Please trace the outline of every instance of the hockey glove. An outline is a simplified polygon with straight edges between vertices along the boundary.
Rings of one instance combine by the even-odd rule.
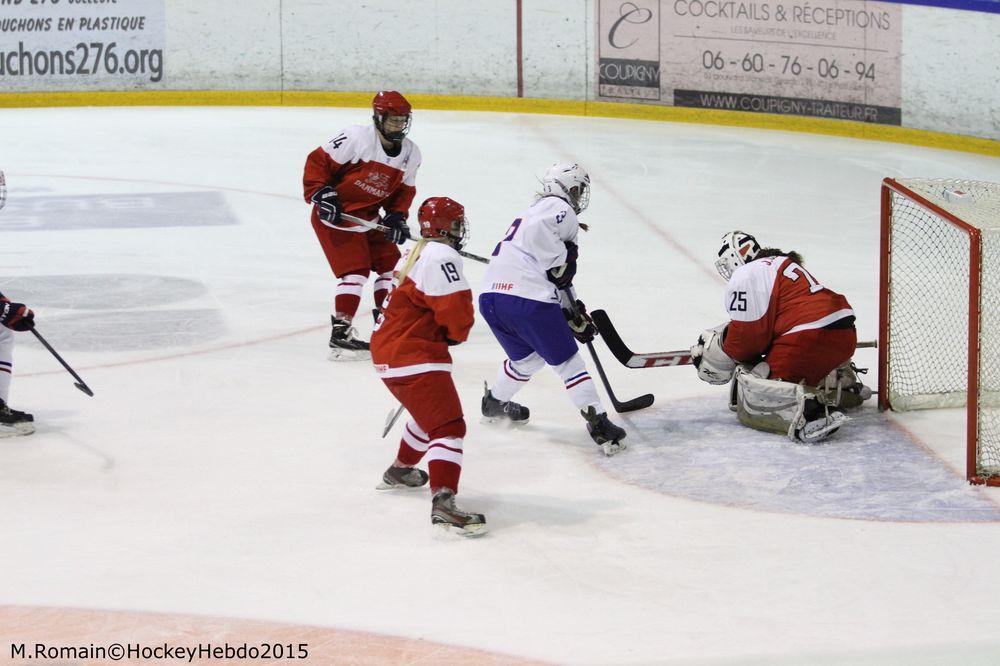
[[[0,324],[10,329],[17,331],[28,331],[34,327],[34,312],[21,303],[12,302],[5,297],[0,297]]]
[[[319,219],[324,222],[331,224],[337,224],[340,220],[343,207],[339,199],[335,190],[330,186],[324,186],[318,190],[312,195],[311,199],[317,207]]]
[[[577,269],[578,249],[576,244],[568,241],[565,244],[567,251],[567,256],[566,261],[563,265],[550,269],[546,273],[547,279],[554,284],[559,289],[566,289],[571,286]]]
[[[725,335],[726,324],[715,328],[706,330],[699,336],[698,341],[690,350],[693,364],[697,370],[699,379],[708,383],[715,385],[727,384],[731,379],[736,369],[736,362],[723,351],[722,345]]]
[[[586,344],[592,342],[597,334],[597,330],[590,315],[587,311],[582,301],[576,300],[576,312],[569,309],[563,309],[563,313],[575,339],[581,343]]]
[[[388,228],[384,232],[387,239],[391,242],[400,245],[411,238],[410,231],[403,214],[399,212],[390,212],[382,219],[382,225]]]

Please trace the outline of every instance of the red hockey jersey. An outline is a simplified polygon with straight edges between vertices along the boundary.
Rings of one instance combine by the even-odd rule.
[[[745,362],[754,360],[767,352],[778,337],[804,330],[822,328],[854,314],[845,297],[819,284],[809,272],[786,256],[760,258],[738,268],[732,275],[726,291],[724,305],[731,319],[722,350],[736,361]]]
[[[465,342],[474,321],[472,292],[464,276],[462,257],[448,244],[440,242],[427,242],[402,283],[392,291],[371,339],[371,351],[376,370],[383,379],[441,370],[451,371],[451,360],[447,341]],[[409,251],[400,260],[397,270],[407,262]]]
[[[414,142],[404,138],[398,155],[393,157],[386,154],[373,125],[352,125],[324,145],[311,152],[307,158],[303,175],[304,197],[308,203],[316,191],[327,184],[334,187],[346,213],[369,220],[379,215],[379,209],[407,214],[415,194],[415,176],[421,162],[420,152]],[[335,228],[365,233],[369,228],[343,220]],[[312,215],[319,216],[315,206]]]

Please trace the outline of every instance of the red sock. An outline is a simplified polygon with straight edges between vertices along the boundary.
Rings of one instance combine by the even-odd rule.
[[[449,488],[457,493],[461,469],[460,465],[450,461],[435,459],[428,463],[431,490],[436,493],[440,488]]]

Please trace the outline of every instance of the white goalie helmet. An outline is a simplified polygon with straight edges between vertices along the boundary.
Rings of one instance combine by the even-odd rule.
[[[754,236],[741,231],[733,231],[724,235],[715,265],[720,275],[728,281],[736,269],[755,259],[761,248]]]
[[[584,168],[575,163],[558,163],[553,165],[547,170],[542,179],[543,192],[547,195],[552,195],[563,199],[572,206],[576,214],[580,214],[589,205],[590,191],[590,177]]]

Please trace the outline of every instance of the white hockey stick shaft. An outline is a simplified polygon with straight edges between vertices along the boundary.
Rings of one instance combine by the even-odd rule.
[[[385,438],[401,415],[405,408],[401,403],[396,409],[390,409],[387,415],[382,434],[382,438]]]
[[[341,218],[348,221],[353,222],[374,230],[387,231],[389,228],[381,224],[379,219],[369,220],[345,213],[341,213]],[[464,257],[480,263],[488,264],[490,259],[460,250],[457,250],[459,254]],[[409,238],[410,241],[416,241],[421,240],[418,238]]]

